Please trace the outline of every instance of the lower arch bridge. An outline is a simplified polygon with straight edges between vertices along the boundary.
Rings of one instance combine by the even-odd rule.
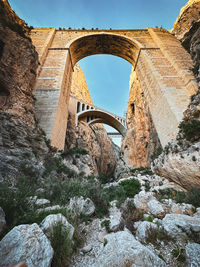
[[[70,94],[70,98],[73,98],[73,103],[75,100],[76,106],[76,126],[78,126],[78,122],[81,121],[85,121],[89,125],[91,125],[97,123],[103,123],[108,125],[112,127],[118,131],[124,138],[127,130],[126,125],[126,119],[122,117],[116,115],[105,110],[88,103],[85,102],[71,95]]]

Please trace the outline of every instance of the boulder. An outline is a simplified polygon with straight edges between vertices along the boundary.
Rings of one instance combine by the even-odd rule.
[[[121,231],[109,234],[105,236],[104,241],[105,239],[104,246],[96,262],[93,267],[101,266],[101,267],[132,266],[136,267],[143,266],[150,266],[159,267],[166,266],[163,260],[162,260],[156,255],[151,251],[140,243],[141,242],[136,241],[134,237],[130,232],[126,231]]]
[[[194,266],[199,266],[200,262],[200,244],[194,243],[188,243],[185,248],[186,256],[186,262],[188,267],[192,266],[196,267]]]
[[[116,201],[113,201],[111,204],[111,206],[109,210],[109,215],[110,213],[109,217],[110,223],[109,227],[111,232],[117,231],[120,227],[121,220],[122,218],[120,210],[116,207]]]
[[[186,237],[188,233],[189,234],[192,232],[200,232],[200,218],[196,217],[192,217],[187,215],[179,214],[167,214],[162,221],[162,225],[163,225],[165,231],[169,234],[174,237],[180,236],[181,237]]]
[[[142,221],[144,222],[141,222],[137,228],[136,235],[136,236],[140,241],[145,242],[149,235],[150,230],[153,229],[157,229],[158,227],[157,225],[151,222],[146,221]]]
[[[149,192],[141,191],[139,194],[135,195],[134,200],[134,204],[137,209],[141,209],[145,211],[149,210],[148,209],[147,204],[150,200],[156,199],[155,198],[152,192]]]
[[[6,225],[5,214],[2,208],[0,206],[0,233],[3,231]]]
[[[147,204],[148,210],[148,212],[151,214],[158,217],[162,217],[163,216],[165,211],[164,210],[162,205],[158,200],[154,199],[150,200]]]
[[[68,236],[70,240],[72,239],[74,232],[74,227],[67,221],[66,217],[65,217],[61,214],[51,214],[53,215],[49,215],[41,222],[40,227],[43,231],[47,237],[50,237],[53,231],[53,227],[59,223],[61,223],[64,230],[65,229],[69,231],[69,232]]]
[[[51,246],[50,242],[45,235],[38,225],[35,223],[31,225],[20,225],[13,228],[0,242],[0,251],[1,267],[5,267],[10,265],[14,263],[25,262],[28,267],[50,267],[53,256],[53,249]]]
[[[62,208],[60,205],[56,205],[48,207],[37,209],[37,211],[38,213],[46,211],[50,211],[59,210]]]
[[[80,197],[75,197],[70,199],[70,202],[67,208],[72,211],[76,213],[86,215],[84,216],[89,216],[93,214],[95,210],[95,208],[94,204],[91,199],[87,198],[85,200],[82,196]]]

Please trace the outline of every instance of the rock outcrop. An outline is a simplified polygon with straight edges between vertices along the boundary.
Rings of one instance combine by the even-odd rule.
[[[130,86],[129,99],[127,113],[127,126],[128,128],[126,136],[122,143],[122,151],[124,154],[124,158],[127,163],[137,168],[140,167],[145,167],[150,165],[151,160],[153,156],[161,147],[161,145],[154,126],[150,113],[149,109],[145,101],[143,92],[139,82],[134,71],[132,71],[130,78]]]
[[[19,115],[22,121],[29,125],[34,124],[34,105],[32,91],[36,76],[36,70],[38,66],[38,56],[33,45],[32,44],[31,39],[26,36],[28,29],[26,25],[11,9],[7,1],[0,1],[0,72],[0,111],[6,112]]]
[[[17,226],[10,231],[0,242],[0,252],[1,266],[4,267],[8,266],[12,264],[17,263],[24,261],[28,266],[33,267],[39,266],[44,267],[49,267],[51,263],[53,256],[53,250],[51,246],[50,242],[42,231],[36,223],[30,225],[21,225]]]

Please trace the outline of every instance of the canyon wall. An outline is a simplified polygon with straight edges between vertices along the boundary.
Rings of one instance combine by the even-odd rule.
[[[154,126],[150,113],[149,108],[145,100],[143,91],[135,72],[132,70],[130,77],[129,99],[127,113],[127,126],[128,128],[126,136],[122,143],[122,151],[124,154],[124,158],[126,162],[136,168],[141,167],[145,167],[149,166],[153,156],[160,148],[161,150],[161,145]]]
[[[25,23],[11,9],[7,1],[0,1],[0,111],[6,112],[19,115],[22,121],[29,125],[34,125],[34,104],[32,92],[36,76],[36,70],[38,66],[38,56],[32,43],[30,38],[27,37],[28,33],[28,28]]]
[[[112,143],[108,136],[106,131],[102,124],[96,124],[89,127],[86,122],[83,121],[79,122],[78,127],[76,127],[75,122],[75,116],[71,113],[69,107],[69,112],[67,128],[66,137],[66,144],[65,149],[66,151],[75,147],[79,147],[84,149],[89,152],[90,158],[90,166],[89,171],[86,173],[92,175],[104,174],[111,177],[115,169],[116,161],[112,146]],[[93,104],[92,99],[91,99],[83,71],[78,65],[75,65],[72,80],[71,95],[89,104]]]
[[[154,162],[152,167],[155,173],[174,181],[187,189],[194,187],[200,187],[200,89],[199,89],[196,95],[192,95],[190,104],[184,113],[184,117],[179,126],[180,130],[176,140],[170,143],[165,147],[163,153]],[[200,6],[200,0],[190,0],[181,10],[180,15],[174,25],[172,32],[182,43],[182,44],[190,54],[193,60],[194,65],[192,69],[196,77],[199,88],[200,88],[200,18],[199,14]]]

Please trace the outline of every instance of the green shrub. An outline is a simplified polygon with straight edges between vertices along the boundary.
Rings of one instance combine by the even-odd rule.
[[[162,227],[157,228],[149,227],[149,229],[147,231],[147,236],[148,236],[146,240],[147,243],[151,243],[155,245],[159,245],[159,242],[162,241],[166,244],[171,241],[173,240],[172,236],[167,233]]]
[[[122,186],[118,185],[119,186],[111,186],[105,189],[104,190],[104,200],[108,203],[114,200],[117,200],[118,204],[117,206],[119,207],[126,199],[127,198],[126,195],[124,188]]]
[[[65,165],[63,164],[61,159],[57,157],[53,157],[47,156],[45,159],[44,164],[45,170],[43,176],[45,176],[49,175],[52,171],[56,171],[59,174],[63,173],[69,176],[70,177],[75,177],[77,176],[76,172],[72,170]]]
[[[193,206],[197,208],[198,207],[200,206],[200,188],[193,188],[189,190],[186,194],[186,203],[192,204]]]
[[[104,220],[101,222],[101,226],[104,227],[105,227],[106,231],[109,232],[110,232],[110,220]]]
[[[185,248],[184,248],[180,246],[176,245],[176,246],[172,251],[172,253],[173,257],[174,257],[180,262],[184,263],[186,260],[185,252]]]
[[[148,222],[153,222],[153,218],[154,219],[152,216],[148,216],[147,219]]]
[[[62,155],[64,156],[69,154],[72,155],[77,154],[81,155],[85,155],[88,154],[88,151],[80,147],[75,147],[68,150],[68,151],[63,153]]]
[[[102,184],[105,184],[110,182],[110,178],[104,174],[100,174],[97,178]]]
[[[63,227],[62,224],[63,223],[57,223],[53,228],[53,230],[50,239],[52,247],[53,247],[54,253],[53,259],[51,265],[53,267],[64,267],[69,265],[73,251],[73,247],[72,242],[69,238],[69,230]]]
[[[120,181],[120,184],[123,188],[125,192],[126,197],[130,197],[130,198],[135,196],[136,194],[140,192],[141,185],[139,181],[133,178],[131,179],[122,181],[121,183]]]
[[[195,119],[185,119],[180,123],[179,127],[183,134],[185,139],[189,141],[196,141],[200,139],[200,121]]]
[[[149,182],[145,182],[145,190],[147,193],[150,189],[150,185]]]

